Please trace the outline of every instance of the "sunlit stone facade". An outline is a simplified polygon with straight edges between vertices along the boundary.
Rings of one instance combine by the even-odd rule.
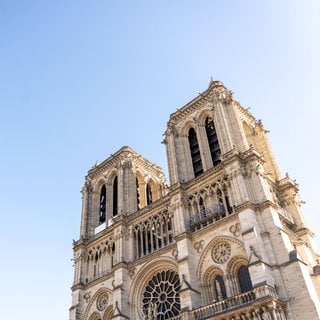
[[[70,320],[151,319],[280,320],[320,320],[320,267],[319,255],[314,251],[313,234],[308,227],[302,213],[297,184],[289,176],[281,177],[274,157],[271,151],[263,125],[235,100],[231,92],[219,81],[210,81],[209,88],[170,116],[164,138],[168,162],[169,180],[168,185],[161,169],[128,147],[123,147],[104,161],[89,170],[82,191],[82,214],[79,240],[74,242],[74,281],[72,287],[72,305],[70,309]]]

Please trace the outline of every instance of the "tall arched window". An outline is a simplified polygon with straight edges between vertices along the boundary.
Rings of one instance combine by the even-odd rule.
[[[118,213],[118,180],[117,175],[114,179],[113,184],[113,217],[115,217]]]
[[[138,210],[141,209],[140,195],[139,184],[138,178],[136,178],[136,187],[137,203],[137,208]]]
[[[106,189],[105,185],[103,185],[100,192],[100,200],[99,217],[99,223],[101,224],[105,222],[106,218]]]
[[[248,268],[245,266],[241,266],[238,270],[238,277],[241,293],[243,293],[252,290],[252,284]]]
[[[208,117],[207,117],[205,121],[205,127],[209,145],[212,161],[214,166],[221,162],[220,155],[221,154],[218,140],[214,124],[213,120]]]
[[[146,186],[146,191],[147,205],[151,204],[152,202],[152,195],[151,188],[148,182]]]
[[[215,277],[214,284],[215,296],[217,301],[219,301],[223,300],[227,298],[225,285],[224,282],[223,277],[220,275],[219,275]]]
[[[201,212],[205,210],[205,208],[204,201],[202,197],[200,197],[199,202],[199,211]]]
[[[200,175],[203,171],[202,163],[201,158],[200,150],[196,134],[194,128],[190,128],[188,136],[190,149],[193,167],[195,177],[196,176]]]

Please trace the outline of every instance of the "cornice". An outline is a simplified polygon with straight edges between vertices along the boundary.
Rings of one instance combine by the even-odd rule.
[[[160,258],[165,254],[172,253],[174,249],[175,251],[177,248],[177,247],[176,243],[172,243],[158,250],[154,251],[148,255],[142,257],[131,262],[128,262],[128,268],[132,268],[136,267],[140,265],[144,265],[145,263],[156,259],[156,258]]]
[[[207,103],[212,103],[218,101],[224,101],[228,102],[232,100],[232,92],[225,87],[222,82],[218,81],[212,81],[211,79],[208,89],[204,91],[185,105],[177,110],[176,112],[171,114],[168,122],[166,127],[170,128],[178,123],[187,116],[194,112],[195,110],[200,108]]]
[[[137,219],[141,219],[142,216],[146,217],[152,215],[156,213],[160,210],[162,210],[170,205],[170,195],[168,194],[153,202],[147,206],[133,213],[126,216],[127,218],[127,222],[132,224]]]
[[[203,235],[208,234],[208,231],[216,229],[220,226],[223,225],[227,225],[229,229],[229,224],[234,222],[235,221],[239,221],[238,215],[237,213],[233,213],[223,218],[205,226],[200,229],[192,231],[192,237],[198,237]]]
[[[205,171],[200,175],[192,179],[185,183],[183,183],[183,188],[184,190],[191,189],[193,186],[198,185],[206,184],[207,183],[224,179],[226,176],[225,168],[222,162],[216,166],[212,167],[209,169]]]
[[[87,177],[86,175],[86,180],[91,180],[104,173],[112,169],[116,168],[126,160],[131,160],[133,164],[134,164],[138,167],[143,169],[147,172],[152,174],[156,176],[160,179],[164,180],[164,174],[162,169],[157,165],[149,161],[149,160],[138,154],[129,147],[128,146],[124,146],[114,154],[112,154],[105,160],[101,164],[97,164],[92,167],[88,172]]]

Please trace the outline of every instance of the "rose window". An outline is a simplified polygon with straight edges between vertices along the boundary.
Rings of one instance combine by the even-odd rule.
[[[108,294],[105,292],[103,292],[98,298],[96,303],[97,307],[98,310],[101,311],[105,309],[108,303]]]
[[[143,307],[143,311],[147,319],[151,319],[164,320],[175,316],[179,314],[180,310],[180,302],[179,291],[181,286],[178,274],[175,272],[167,270],[157,273],[149,282],[146,287],[143,297],[142,303]]]
[[[231,252],[231,248],[228,242],[223,242],[218,244],[213,248],[212,253],[212,257],[214,261],[220,264],[222,264],[228,260],[230,256]]]

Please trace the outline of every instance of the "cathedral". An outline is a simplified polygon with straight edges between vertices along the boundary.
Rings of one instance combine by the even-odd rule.
[[[211,80],[207,89],[185,105],[170,115],[164,135],[169,177],[167,181],[161,168],[126,145],[99,164],[94,165],[87,173],[82,191],[82,213],[79,239],[73,242],[74,259],[74,277],[72,287],[72,302],[69,312],[69,320],[166,320],[208,319],[221,320],[320,320],[320,257],[314,249],[314,235],[307,225],[302,211],[298,185],[288,176],[281,176],[262,123],[236,101],[232,93],[219,81]]]

